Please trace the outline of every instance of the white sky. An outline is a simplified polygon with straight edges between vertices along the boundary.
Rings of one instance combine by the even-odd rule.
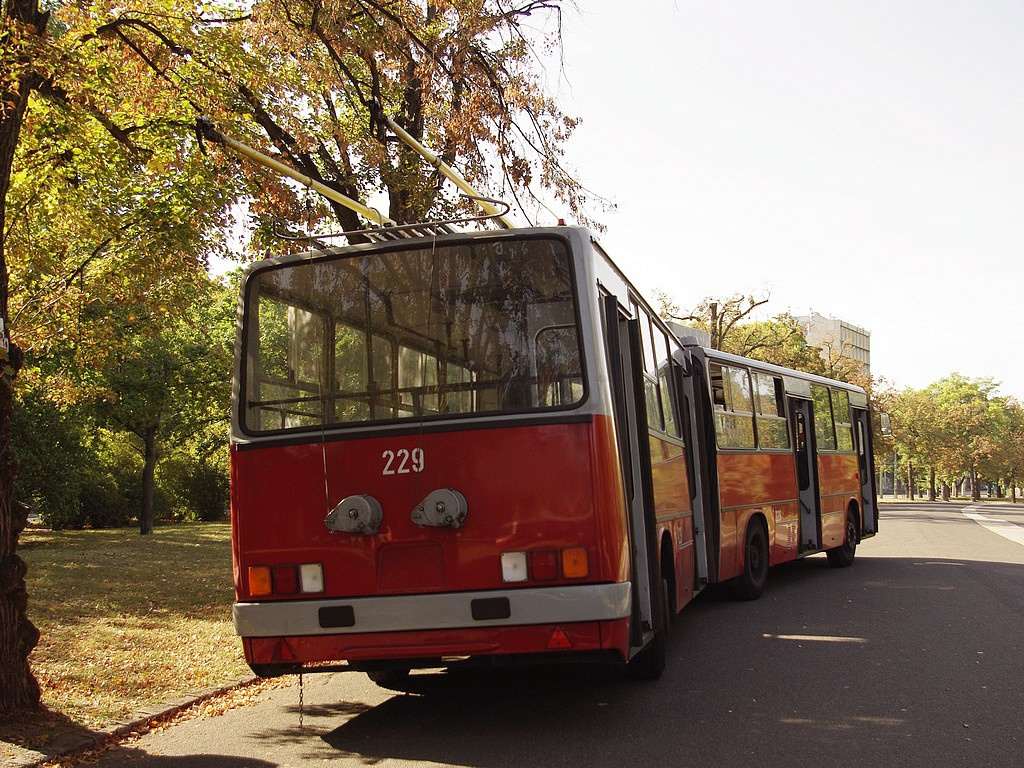
[[[1002,381],[1001,393],[1024,398],[1024,265],[1024,2],[1006,0],[579,0],[580,11],[564,13],[564,69],[550,68],[548,87],[568,113],[584,119],[567,148],[568,162],[588,186],[617,203],[617,211],[597,216],[609,227],[601,242],[649,299],[660,288],[689,310],[705,297],[771,293],[766,314],[821,312],[864,327],[871,333],[872,372],[898,386],[922,387],[952,372]]]

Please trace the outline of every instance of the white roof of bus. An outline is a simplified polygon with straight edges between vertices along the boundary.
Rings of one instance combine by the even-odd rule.
[[[706,347],[696,347],[702,350],[707,358],[722,362],[751,367],[759,371],[775,374],[783,378],[787,393],[809,396],[809,387],[800,384],[809,385],[815,383],[860,394],[866,396],[866,391],[861,387],[849,383],[795,370]],[[695,345],[683,345],[693,349]]]

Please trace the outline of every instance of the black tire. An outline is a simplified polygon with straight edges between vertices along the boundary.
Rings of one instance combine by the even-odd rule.
[[[832,567],[843,568],[851,566],[854,561],[859,536],[859,532],[854,510],[850,509],[847,514],[845,535],[843,544],[839,547],[825,551],[829,563]]]
[[[381,687],[393,690],[403,691],[408,682],[410,675],[410,669],[387,669],[383,670],[375,670],[366,672],[369,679]]]
[[[669,601],[668,596],[669,590],[668,581],[663,578],[661,593],[662,608],[658,626],[650,643],[633,657],[627,664],[627,672],[631,678],[638,680],[656,680],[661,677],[666,666],[667,654],[667,643],[669,611]]]
[[[758,521],[752,521],[748,525],[743,552],[743,569],[740,575],[729,583],[729,592],[733,599],[737,600],[750,601],[758,599],[762,594],[767,581],[769,565],[769,556],[767,536],[763,525]]]
[[[302,669],[301,665],[291,664],[255,664],[249,665],[254,674],[261,678],[274,678],[289,674],[297,674],[301,673]]]

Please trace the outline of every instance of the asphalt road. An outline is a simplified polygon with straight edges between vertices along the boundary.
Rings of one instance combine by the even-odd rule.
[[[103,755],[100,766],[192,766],[208,768],[263,766],[472,766],[482,768],[550,766],[722,766],[849,767],[1024,766],[1024,505],[983,505],[903,503],[882,505],[881,534],[861,544],[854,567],[836,571],[819,555],[772,571],[765,595],[755,603],[737,603],[705,593],[675,620],[666,672],[657,683],[636,683],[609,669],[548,668],[517,672],[416,676],[419,692],[404,695],[381,689],[359,673],[306,676],[301,726],[298,685],[269,692],[263,702],[216,717],[186,722]]]

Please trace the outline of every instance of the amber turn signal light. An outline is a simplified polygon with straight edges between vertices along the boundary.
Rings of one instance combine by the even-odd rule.
[[[272,589],[271,568],[262,566],[249,566],[248,571],[249,591],[251,596],[266,596],[272,594]]]
[[[586,578],[589,574],[589,568],[587,548],[577,547],[562,550],[562,573],[565,578]]]

